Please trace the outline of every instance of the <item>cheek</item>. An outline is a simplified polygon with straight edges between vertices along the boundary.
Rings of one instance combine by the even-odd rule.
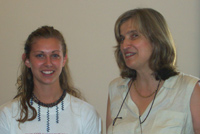
[[[147,54],[151,55],[153,51],[153,48],[149,45],[148,45],[145,50]]]
[[[124,55],[122,46],[121,45],[119,49],[122,56]]]
[[[59,60],[51,62],[56,66],[59,67],[63,67],[64,65],[64,64],[63,60]]]
[[[30,68],[40,68],[38,67],[42,66],[43,62],[39,61],[31,61],[30,64]]]

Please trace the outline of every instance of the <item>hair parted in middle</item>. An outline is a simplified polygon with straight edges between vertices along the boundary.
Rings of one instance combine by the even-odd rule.
[[[137,74],[136,70],[127,67],[125,62],[121,51],[120,48],[121,42],[122,44],[121,37],[120,28],[123,23],[129,20],[132,20],[133,24],[139,32],[147,38],[150,42],[152,46],[153,50],[152,54],[149,61],[149,65],[150,69],[154,72],[155,79],[160,79],[165,80],[172,76],[177,75],[178,73],[176,69],[176,52],[174,42],[171,34],[167,24],[164,18],[160,13],[153,9],[149,8],[140,8],[136,9],[130,10],[122,14],[116,21],[114,30],[117,43],[116,49],[115,50],[115,54],[116,60],[120,69],[121,74],[122,78],[131,78],[135,79],[137,75]]]

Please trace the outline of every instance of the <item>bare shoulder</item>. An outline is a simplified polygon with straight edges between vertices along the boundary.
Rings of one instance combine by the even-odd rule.
[[[200,124],[200,113],[199,115],[200,111],[200,81],[198,81],[195,86],[194,89],[194,90],[191,97],[190,107],[192,116],[193,126],[195,133],[196,134],[200,134],[200,126],[199,128]]]
[[[194,103],[195,104],[196,103],[200,103],[199,100],[200,102],[200,81],[198,81],[195,86],[192,94],[191,100],[191,104]]]

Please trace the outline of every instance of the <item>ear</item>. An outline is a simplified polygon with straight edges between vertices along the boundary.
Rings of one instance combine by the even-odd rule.
[[[25,65],[29,68],[31,67],[30,64],[30,62],[25,53],[22,55],[22,60],[23,60]]]
[[[67,61],[67,57],[68,59],[67,55],[68,54],[66,54],[63,59],[63,67],[64,67]]]

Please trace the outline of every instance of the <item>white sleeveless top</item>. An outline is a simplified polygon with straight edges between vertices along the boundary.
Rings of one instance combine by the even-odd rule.
[[[191,114],[190,107],[190,99],[194,88],[199,79],[192,76],[187,75],[180,73],[179,75],[171,77],[165,81],[163,85],[157,94],[152,108],[150,113],[148,117],[144,123],[140,125],[139,120],[139,111],[136,105],[132,100],[129,93],[118,117],[122,117],[122,119],[117,119],[114,126],[111,124],[108,129],[108,134],[194,134]],[[113,121],[119,110],[123,100],[128,90],[128,83],[131,79],[122,79],[121,77],[112,81],[109,87],[109,91],[111,107],[110,106],[111,112],[111,117]],[[142,122],[147,115],[151,106],[151,102],[141,117],[140,117]]]

